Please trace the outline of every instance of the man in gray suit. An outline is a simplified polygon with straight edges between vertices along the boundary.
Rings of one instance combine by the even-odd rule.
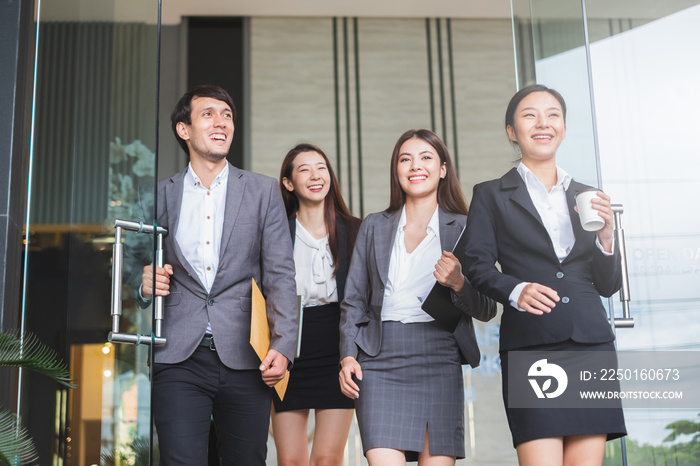
[[[165,297],[163,333],[167,340],[166,346],[155,348],[153,374],[154,394],[153,407],[160,448],[161,465],[206,465],[209,430],[212,414],[216,427],[222,464],[264,465],[272,386],[281,380],[294,356],[298,328],[293,253],[287,220],[278,185],[274,179],[237,169],[226,161],[234,130],[235,108],[227,91],[215,86],[199,86],[181,97],[171,117],[173,130],[181,146],[190,155],[190,163],[185,171],[158,183],[157,223],[170,231],[164,242],[164,267],[156,270],[154,288],[152,266],[144,267],[141,294],[148,299],[154,292]],[[249,343],[251,319],[251,278],[255,279],[266,298],[271,343],[269,351],[262,363]]]

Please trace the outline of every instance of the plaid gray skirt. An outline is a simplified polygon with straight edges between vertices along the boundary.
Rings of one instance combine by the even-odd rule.
[[[463,379],[458,348],[453,334],[445,330],[437,322],[403,324],[399,322],[382,322],[382,341],[380,353],[374,358],[360,351],[358,358],[363,374],[363,380],[359,382],[360,394],[356,402],[356,411],[364,452],[374,448],[391,448],[405,451],[407,461],[416,461],[418,455],[423,449],[425,435],[428,430],[430,454],[452,456],[464,459],[465,449]]]

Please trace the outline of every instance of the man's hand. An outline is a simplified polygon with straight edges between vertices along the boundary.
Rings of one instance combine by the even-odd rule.
[[[259,368],[262,374],[263,381],[269,386],[272,387],[284,378],[289,362],[287,358],[276,350],[270,349],[261,364]]]
[[[169,264],[165,264],[164,267],[156,267],[156,296],[167,296],[169,293],[169,289],[170,277],[173,273],[173,267]],[[144,266],[142,277],[141,295],[146,299],[150,299],[153,294],[153,265]]]

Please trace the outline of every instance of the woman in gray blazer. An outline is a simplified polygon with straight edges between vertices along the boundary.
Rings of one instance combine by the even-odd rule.
[[[556,152],[566,133],[566,103],[558,92],[541,85],[533,85],[524,88],[514,95],[507,108],[505,122],[507,136],[518,147],[522,157],[521,163],[502,177],[475,186],[466,234],[466,275],[475,288],[503,304],[504,312],[501,320],[500,339],[504,404],[520,465],[602,464],[605,440],[619,437],[626,434],[622,408],[515,408],[508,403],[509,374],[516,370],[523,372],[523,381],[530,375],[527,368],[508,364],[512,351],[615,351],[613,333],[599,295],[609,297],[621,287],[621,265],[619,251],[613,240],[613,215],[609,196],[599,191],[592,201],[593,207],[604,221],[604,227],[596,232],[586,231],[581,227],[574,201],[576,193],[593,188],[576,182],[556,164]]]
[[[368,215],[360,228],[347,279],[344,301],[341,306],[340,339],[341,370],[339,376],[342,393],[354,399],[364,452],[370,465],[395,465],[417,460],[419,464],[452,465],[465,454],[464,427],[464,397],[461,364],[467,363],[476,368],[480,359],[471,317],[486,321],[495,315],[495,303],[474,290],[462,273],[460,262],[451,252],[466,224],[467,207],[448,152],[443,142],[432,132],[424,129],[405,132],[395,145],[391,159],[390,204],[386,211]],[[420,308],[424,299],[436,281],[449,289],[452,310],[461,314],[456,328],[447,330]]]

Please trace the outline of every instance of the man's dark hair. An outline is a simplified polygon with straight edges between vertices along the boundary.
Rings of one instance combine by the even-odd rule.
[[[226,90],[218,86],[212,85],[200,85],[190,90],[181,97],[171,115],[171,126],[177,140],[180,145],[189,157],[189,149],[187,143],[177,134],[177,125],[180,121],[190,126],[192,122],[191,115],[192,107],[191,103],[194,98],[206,97],[215,99],[226,103],[231,108],[234,124],[236,117],[236,110],[232,99]]]

